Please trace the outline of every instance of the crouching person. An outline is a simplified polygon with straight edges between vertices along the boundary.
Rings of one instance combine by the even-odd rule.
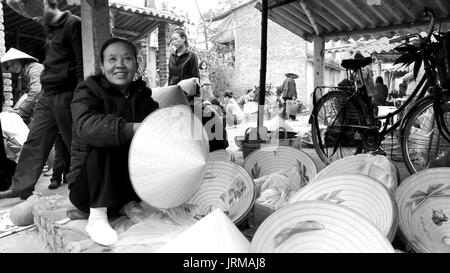
[[[133,188],[129,177],[128,166],[128,153],[131,141],[134,133],[146,116],[158,108],[158,103],[151,98],[151,91],[141,79],[134,80],[138,66],[136,48],[130,41],[119,38],[111,38],[101,47],[101,74],[90,77],[78,85],[72,101],[72,113],[74,125],[74,139],[72,143],[72,160],[69,184],[70,192],[69,199],[75,207],[89,215],[86,231],[95,242],[102,245],[110,246],[117,242],[118,236],[115,230],[109,225],[107,213],[120,210],[122,206],[131,201],[140,201]]]

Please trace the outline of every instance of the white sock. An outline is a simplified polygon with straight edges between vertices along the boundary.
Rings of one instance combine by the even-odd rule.
[[[90,213],[86,230],[92,240],[101,245],[108,246],[114,245],[118,240],[118,235],[116,231],[111,227],[108,221],[107,214],[107,208],[103,207],[104,208],[90,208]]]

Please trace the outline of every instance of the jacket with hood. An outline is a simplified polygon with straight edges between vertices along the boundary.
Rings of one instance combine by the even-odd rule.
[[[81,33],[81,20],[78,16],[72,15],[70,11],[64,11],[57,21],[47,26],[47,30],[49,37],[49,41],[47,45],[46,56],[44,63],[44,70],[41,75],[41,82],[43,89],[45,95],[67,92],[73,92],[78,83],[84,79],[83,70],[82,44]]]
[[[159,107],[158,103],[151,98],[152,93],[151,89],[147,88],[145,82],[141,80],[133,81],[129,88],[129,96],[127,98],[102,75],[92,76],[79,84],[75,91],[71,106],[72,115],[74,126],[74,130],[72,131],[71,168],[68,178],[69,185],[74,182],[87,158],[90,148],[113,149],[129,146],[134,133],[133,130],[133,123],[142,122],[144,118]],[[128,165],[125,161],[123,166],[127,167]],[[119,160],[124,161],[129,160],[125,158]]]

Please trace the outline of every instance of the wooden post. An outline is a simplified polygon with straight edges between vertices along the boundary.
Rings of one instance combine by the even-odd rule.
[[[259,88],[260,86],[259,94],[258,113],[257,118],[258,137],[259,139],[259,130],[263,125],[264,115],[265,93],[266,78],[267,58],[267,46],[268,12],[268,0],[262,0],[262,21],[261,44],[261,54],[260,81]]]
[[[324,85],[324,70],[325,72],[324,59],[325,39],[321,36],[315,36],[314,41],[314,88],[318,87],[316,86]],[[316,94],[319,95],[321,94]]]
[[[100,70],[100,58],[99,56],[101,47],[104,42],[111,37],[110,17],[108,0],[81,0],[82,37],[83,49],[83,62],[84,76],[87,77],[94,74]]]

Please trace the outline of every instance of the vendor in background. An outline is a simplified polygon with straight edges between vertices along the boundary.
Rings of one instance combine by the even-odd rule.
[[[210,82],[209,75],[208,65],[206,61],[204,60],[200,62],[199,66],[200,84],[201,86],[209,82]]]
[[[376,78],[375,85],[376,92],[374,104],[377,106],[385,106],[388,99],[388,89],[387,85],[384,84],[383,79],[380,75]]]
[[[21,51],[11,47],[1,59],[2,69],[4,73],[18,73],[18,91],[23,91],[26,99],[22,100],[18,106],[10,110],[11,111],[15,112],[24,120],[25,124],[29,125],[33,114],[34,106],[42,89],[40,78],[41,73],[45,67],[39,63],[37,59]],[[27,86],[21,86],[22,80]]]
[[[228,126],[231,127],[236,128],[238,124],[242,123],[244,119],[244,114],[243,112],[233,97],[233,93],[230,91],[226,91],[224,94],[226,106],[226,121]]]
[[[40,76],[44,68],[42,64],[38,63],[37,59],[21,51],[11,47],[6,54],[1,59],[3,71],[11,73],[16,73],[19,75],[18,79],[19,87],[23,81],[26,85],[23,90],[25,99],[21,99],[15,107],[9,111],[17,113],[23,120],[26,125],[29,126],[32,118],[33,117],[34,107],[38,98],[42,91]],[[69,154],[60,133],[56,136],[54,149],[55,157],[52,163],[48,162],[46,165],[53,166],[53,170],[50,181],[49,189],[55,189],[59,187],[62,181],[66,180],[65,175],[69,170],[70,159]]]
[[[226,131],[220,132],[216,131],[217,127],[222,128],[222,120],[217,112],[211,106],[211,102],[205,99],[206,97],[212,99],[212,91],[210,81],[208,85],[204,78],[203,80],[203,85],[205,92],[201,93],[200,90],[201,83],[199,79],[200,76],[199,71],[198,60],[196,54],[188,49],[189,45],[186,33],[183,29],[178,28],[173,31],[171,45],[175,47],[175,51],[170,55],[169,62],[169,68],[168,85],[175,85],[179,84],[182,88],[183,82],[196,81],[195,89],[191,92],[185,92],[189,104],[194,113],[199,113],[203,114],[200,118],[204,126],[211,121],[220,126],[211,126],[212,135],[208,135],[210,152],[220,149],[226,149],[228,146],[227,135]],[[198,111],[196,112],[195,107],[199,107],[202,109]]]
[[[295,80],[299,77],[297,74],[291,73],[287,73],[286,75],[285,73],[285,78],[282,85],[282,98],[284,101],[283,107],[282,114],[281,113],[283,119],[287,119],[289,118],[295,120],[297,116],[290,114],[287,117],[286,107],[286,102],[287,100],[291,100],[295,98],[297,98],[297,90]]]
[[[74,93],[72,104],[72,113],[75,131],[72,144],[72,167],[75,159],[80,169],[74,182],[70,185],[70,201],[81,211],[89,214],[86,230],[90,237],[99,244],[109,246],[117,242],[118,238],[117,233],[109,224],[107,212],[112,212],[120,210],[122,206],[133,200],[140,201],[131,184],[128,169],[128,154],[132,137],[144,118],[160,106],[151,98],[152,92],[141,79],[134,80],[136,72],[138,68],[136,47],[127,40],[119,38],[111,38],[101,47],[100,56],[102,73],[91,77],[80,83]]]

